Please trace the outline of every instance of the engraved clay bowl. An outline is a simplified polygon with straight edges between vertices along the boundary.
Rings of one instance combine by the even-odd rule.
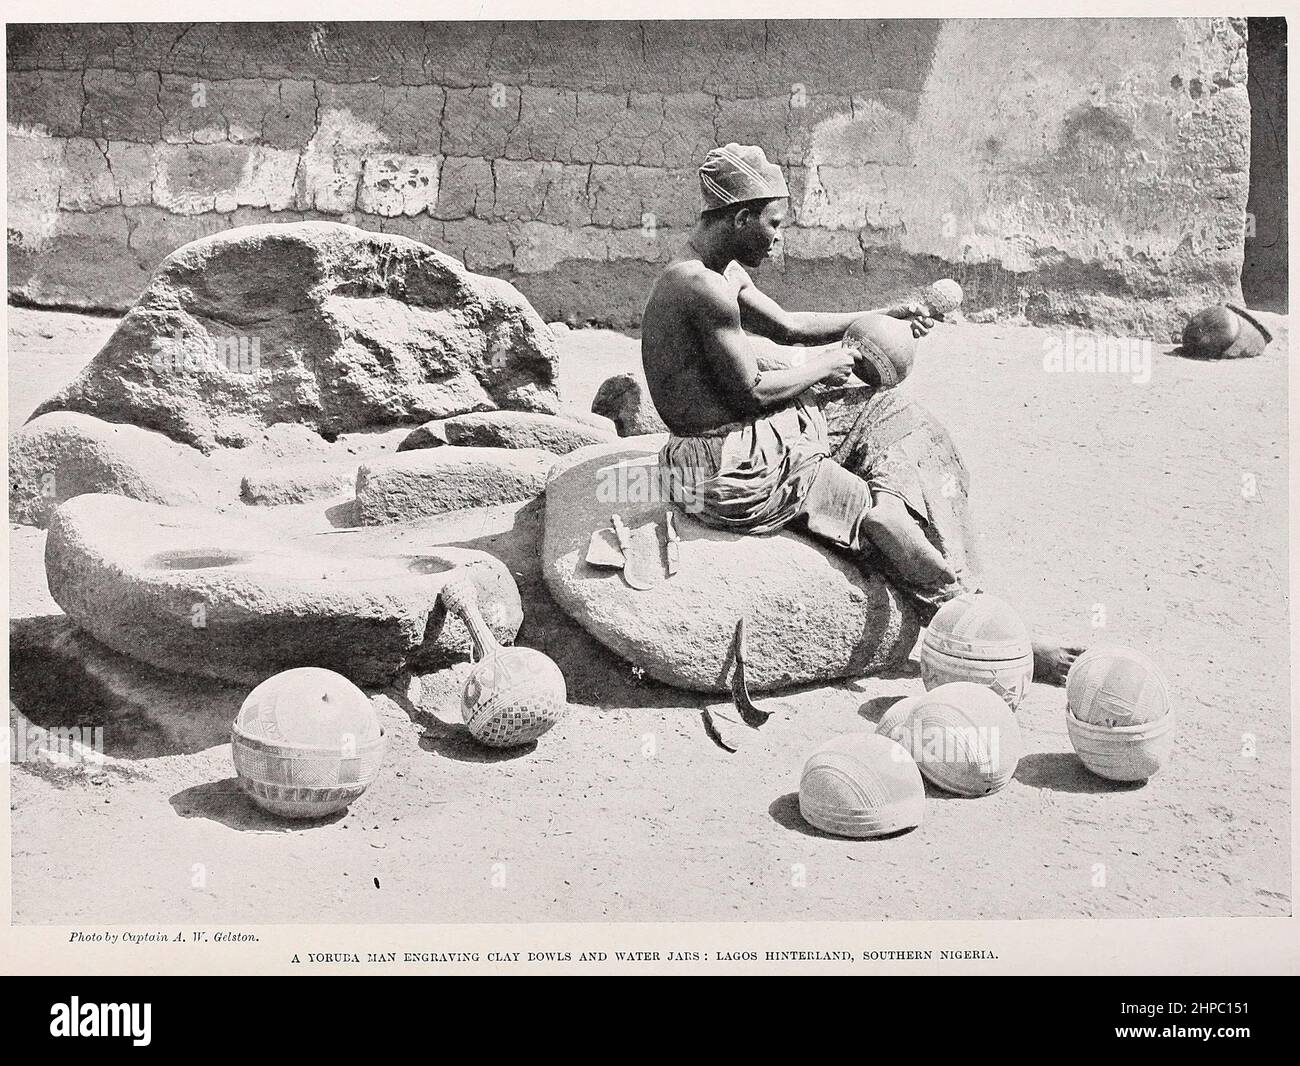
[[[910,748],[910,742],[902,731],[909,723],[912,715],[922,698],[919,694],[902,698],[888,708],[877,724],[875,732],[880,735],[888,737],[906,748]]]
[[[1131,648],[1116,646],[1104,646],[1090,649],[1079,656],[1069,670],[1066,685],[1067,707],[1073,717],[1082,722],[1109,727],[1123,727],[1152,722],[1168,714],[1172,705],[1168,683],[1163,674],[1149,657]]]
[[[1032,681],[1034,664],[1031,650],[1015,658],[1001,660],[964,657],[947,654],[924,642],[918,655],[922,682],[927,690],[933,690],[942,685],[957,682],[969,682],[988,688],[1004,700],[1011,710],[1015,711],[1023,700]]]
[[[965,593],[947,602],[937,611],[924,631],[923,644],[949,656],[981,660],[1016,660],[1032,652],[1031,638],[1027,628],[1014,609],[1000,598],[987,593]]]
[[[1171,753],[1176,730],[1176,716],[1172,710],[1155,720],[1130,726],[1108,726],[1081,721],[1067,710],[1067,729],[1072,745],[1085,766],[1096,775],[1111,780],[1123,782],[1142,781],[1155,774],[1164,764]]]
[[[260,806],[278,816],[298,819],[319,818],[341,811],[362,795],[379,774],[388,741],[365,694],[340,674],[319,668],[299,668],[278,673],[259,684],[245,699],[231,730],[232,756],[242,789]]]
[[[834,737],[809,756],[802,770],[799,791],[799,812],[809,824],[827,833],[861,839],[884,836],[921,825],[925,801],[924,783],[915,761],[902,746],[884,736],[862,731]]]
[[[908,722],[910,750],[925,778],[937,787],[953,794],[971,798],[984,796],[1000,790],[1013,776],[1023,749],[1023,741],[1013,713],[1004,700],[988,688],[970,682],[955,682],[935,688],[921,697]]]

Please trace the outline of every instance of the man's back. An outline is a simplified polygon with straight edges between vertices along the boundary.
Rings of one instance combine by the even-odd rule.
[[[700,434],[746,417],[728,403],[717,382],[702,341],[702,320],[718,313],[721,305],[739,317],[738,293],[746,275],[733,261],[722,275],[708,269],[698,258],[681,258],[670,264],[658,278],[643,312],[641,344],[643,367],[654,405],[670,430],[680,435]]]

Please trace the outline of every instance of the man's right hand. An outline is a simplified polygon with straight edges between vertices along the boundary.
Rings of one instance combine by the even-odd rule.
[[[848,379],[855,365],[856,353],[851,347],[842,344],[831,347],[824,356],[825,364],[824,374],[822,378],[823,383],[834,386],[844,384]]]

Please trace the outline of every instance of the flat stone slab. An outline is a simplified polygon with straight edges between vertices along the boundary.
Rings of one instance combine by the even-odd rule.
[[[450,446],[410,451],[364,463],[359,467],[356,484],[356,508],[358,525],[372,525],[400,522],[465,508],[487,506],[534,498],[544,491],[547,475],[557,456],[537,449],[470,448]]]
[[[96,493],[69,500],[52,515],[44,556],[51,597],[79,627],[116,651],[167,670],[250,684],[295,665],[331,668],[362,685],[387,685],[404,669],[419,670],[465,655],[470,642],[459,620],[448,621],[436,597],[450,574],[463,567],[475,582],[486,620],[500,641],[511,643],[523,619],[516,584],[504,565],[485,552],[449,547],[382,554],[372,540],[363,555],[316,552],[251,519],[194,508],[172,508]]]
[[[865,576],[852,561],[800,534],[784,531],[764,536],[744,536],[708,528],[674,507],[680,542],[680,570],[670,579],[666,573],[664,515],[669,505],[660,492],[657,452],[665,437],[654,434],[576,451],[558,461],[546,488],[542,565],[546,586],[563,609],[598,640],[661,682],[701,692],[727,692],[734,665],[733,642],[738,618],[745,616],[749,657],[746,676],[751,690],[763,691],[865,675],[905,663],[920,629],[915,614],[880,577]],[[591,532],[608,526],[615,511],[654,558],[652,588],[640,592],[629,587],[618,571],[595,567],[585,561]]]
[[[618,437],[614,429],[604,430],[569,418],[524,412],[499,411],[471,413],[441,420],[433,420],[418,428],[399,446],[398,451],[447,445],[466,447],[533,448],[557,454],[566,454],[580,447],[616,441]]]
[[[240,496],[244,503],[257,506],[271,506],[300,503],[315,499],[328,498],[351,494],[355,485],[359,460],[348,462],[318,462],[269,467],[253,471],[245,475],[241,481]]]
[[[619,436],[617,427],[613,420],[607,417],[585,409],[574,403],[562,401],[556,412],[557,417],[569,419],[592,427],[614,436]]]
[[[112,493],[154,503],[184,505],[214,502],[218,492],[212,473],[202,454],[159,433],[130,425],[107,422],[91,415],[65,411],[41,415],[16,430],[9,438],[9,505],[11,521],[44,527],[58,504],[84,493]]]

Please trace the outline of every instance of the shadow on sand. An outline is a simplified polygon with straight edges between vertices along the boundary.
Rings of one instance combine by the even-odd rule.
[[[880,721],[892,706],[907,696],[901,695],[886,695],[874,697],[859,707],[857,715],[870,722],[878,725]]]
[[[1112,781],[1094,774],[1086,768],[1076,754],[1063,752],[1029,753],[1020,759],[1014,779],[1023,785],[1068,793],[1110,793],[1134,791],[1146,784],[1145,780],[1133,782]]]
[[[261,809],[244,793],[237,778],[232,777],[221,780],[209,782],[182,790],[170,798],[171,806],[181,818],[203,818],[240,831],[283,833],[331,824],[346,816],[346,809],[317,819],[291,819],[279,817]]]
[[[419,741],[420,748],[460,762],[475,763],[498,763],[511,761],[532,754],[538,746],[536,741],[509,748],[499,748],[489,747],[476,740],[465,725],[438,722],[436,726],[426,731]]]
[[[390,688],[384,693],[404,711],[409,719],[423,731],[418,743],[421,750],[466,763],[495,763],[506,762],[529,755],[537,748],[537,741],[509,748],[496,748],[487,746],[477,741],[463,723],[447,722],[417,705],[403,692]]]
[[[861,838],[845,837],[825,832],[809,824],[803,817],[799,810],[798,793],[788,793],[773,801],[769,808],[769,816],[785,829],[807,836],[845,842]],[[892,833],[867,839],[873,842],[893,839],[904,836],[912,832],[912,828],[907,828]]]
[[[103,728],[103,754],[117,759],[136,760],[179,754],[192,754],[229,741],[230,727],[247,689],[211,679],[171,673],[129,658],[97,642],[62,614],[14,620],[10,628],[10,697],[12,705],[36,726],[51,728],[73,725]]]

